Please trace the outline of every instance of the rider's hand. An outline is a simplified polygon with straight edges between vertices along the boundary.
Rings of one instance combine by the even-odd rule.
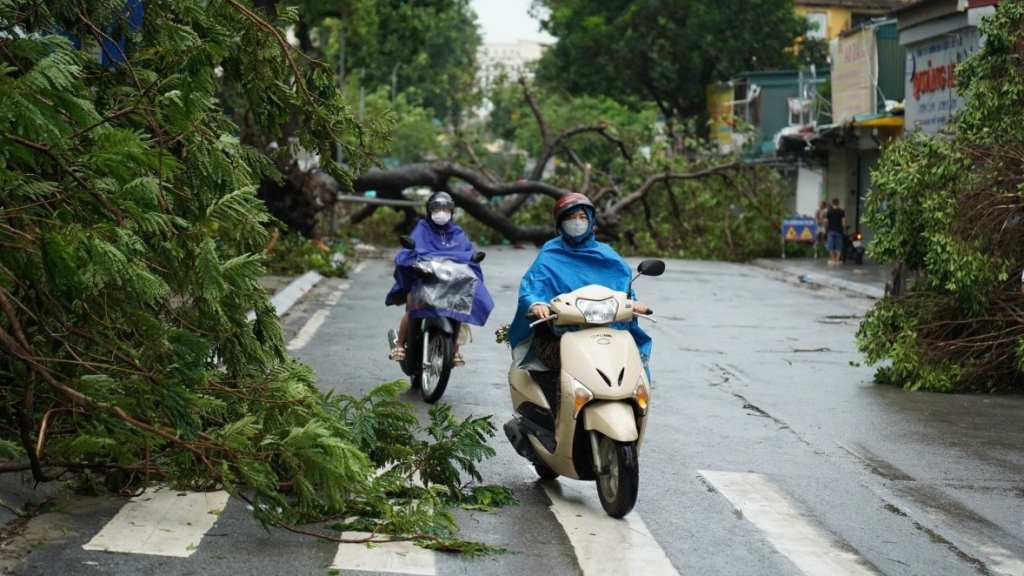
[[[529,312],[534,315],[537,319],[542,320],[548,318],[550,315],[550,309],[547,305],[543,304],[535,304],[530,308]]]
[[[633,309],[634,313],[639,314],[647,314],[649,311],[648,307],[643,302],[639,301],[635,301],[633,304]]]

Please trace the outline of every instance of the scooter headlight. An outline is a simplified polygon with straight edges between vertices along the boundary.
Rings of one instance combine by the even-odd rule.
[[[649,404],[649,390],[642,377],[637,380],[636,388],[633,393],[633,397],[641,411],[642,412],[646,412]]]
[[[612,322],[617,314],[618,302],[614,297],[599,301],[580,299],[576,301],[577,308],[581,311],[586,321],[592,324],[599,324]]]
[[[593,399],[593,393],[581,383],[575,379],[573,379],[573,417],[576,418],[584,406]]]

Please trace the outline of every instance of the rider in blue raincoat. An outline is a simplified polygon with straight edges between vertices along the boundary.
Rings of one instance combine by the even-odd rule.
[[[433,315],[442,315],[460,322],[483,326],[494,306],[493,301],[484,284],[482,271],[479,264],[471,261],[475,250],[462,228],[452,222],[454,203],[450,195],[444,192],[434,192],[427,201],[427,218],[419,221],[410,235],[415,242],[415,249],[402,249],[395,257],[394,284],[385,299],[385,305],[414,304],[412,294],[420,279],[415,271],[418,261],[423,258],[446,258],[469,265],[476,278],[471,283],[474,288],[471,303],[454,309],[428,309],[411,305],[407,307],[399,326],[396,344],[389,355],[392,360],[404,360],[409,318],[421,318]],[[453,364],[460,367],[465,363],[456,345]]]
[[[628,264],[608,245],[594,239],[594,206],[585,195],[573,193],[562,197],[556,202],[553,213],[559,235],[545,244],[521,281],[517,310],[508,334],[514,360],[519,367],[534,370],[559,370],[560,364],[558,336],[546,322],[530,329],[527,314],[531,313],[539,319],[550,316],[548,304],[555,296],[592,284],[602,285],[613,290],[625,292],[635,301],[635,295],[630,288],[632,272]],[[628,323],[622,322],[611,323],[612,327],[629,330],[637,344],[646,369],[653,342],[634,320]],[[645,313],[649,310],[643,302],[636,302],[633,309],[638,313]]]

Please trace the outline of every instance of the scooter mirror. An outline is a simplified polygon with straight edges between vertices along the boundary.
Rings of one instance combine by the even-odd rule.
[[[637,270],[639,274],[647,276],[660,276],[665,270],[665,264],[663,261],[655,259],[649,259],[641,262],[638,266]]]
[[[472,263],[478,263],[484,260],[486,254],[484,252],[476,251],[470,259]]]
[[[416,243],[414,239],[407,235],[402,235],[400,238],[400,243],[404,248],[411,249],[415,249]]]

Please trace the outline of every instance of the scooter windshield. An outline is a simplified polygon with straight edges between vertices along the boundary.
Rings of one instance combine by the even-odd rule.
[[[414,309],[421,310],[447,311],[471,316],[478,279],[468,264],[445,258],[417,259],[414,267],[423,279],[412,288],[412,305]]]

